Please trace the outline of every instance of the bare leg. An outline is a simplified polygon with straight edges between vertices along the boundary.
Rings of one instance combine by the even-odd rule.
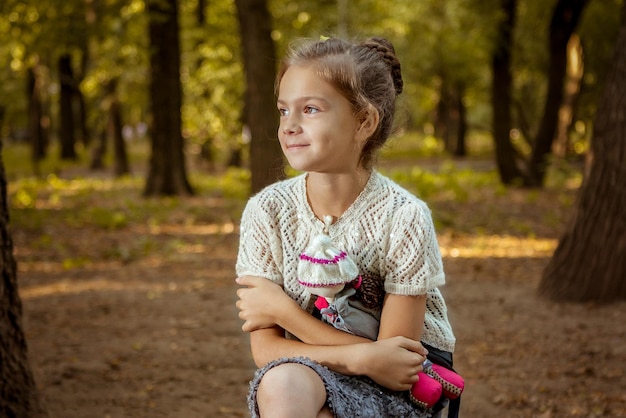
[[[323,411],[326,400],[326,392],[323,382],[317,373],[307,366],[295,363],[283,363],[266,372],[258,386],[257,399],[260,415],[264,418],[321,418],[332,417],[329,410]]]

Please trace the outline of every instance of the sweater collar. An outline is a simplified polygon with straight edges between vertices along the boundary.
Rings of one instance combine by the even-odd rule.
[[[357,214],[362,212],[364,207],[370,202],[373,193],[380,180],[380,175],[376,170],[372,170],[371,174],[364,188],[354,201],[348,208],[329,228],[329,233],[331,236],[349,226]],[[301,175],[298,184],[298,194],[302,200],[302,206],[305,210],[304,217],[310,220],[319,231],[323,230],[325,226],[324,221],[316,217],[308,201],[306,191],[306,173]]]

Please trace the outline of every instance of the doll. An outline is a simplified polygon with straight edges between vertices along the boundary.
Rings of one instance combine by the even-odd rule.
[[[338,249],[334,246],[325,228],[324,233],[313,238],[310,244],[300,256],[298,268],[298,281],[317,297],[315,305],[319,310],[323,321],[332,325],[341,330],[373,340],[377,340],[382,298],[373,302],[363,295],[364,282],[382,284],[380,279],[360,277],[358,268],[346,252]],[[411,387],[409,395],[413,402],[426,409],[432,408],[442,396],[452,399],[457,398],[463,390],[464,384],[462,377],[450,370],[426,360],[423,365],[423,371],[419,373],[419,380]],[[332,217],[325,217],[324,221],[327,226],[332,222]],[[383,295],[382,291],[376,293]]]

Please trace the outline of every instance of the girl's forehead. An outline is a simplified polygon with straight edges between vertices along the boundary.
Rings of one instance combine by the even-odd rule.
[[[293,94],[328,93],[335,90],[319,73],[315,66],[292,66],[286,70],[281,79],[279,85],[279,96],[282,96],[286,94]]]
[[[321,79],[320,73],[317,66],[310,64],[299,64],[297,65],[293,65],[288,68],[283,75],[281,82],[287,77],[299,78],[303,79],[308,78]]]

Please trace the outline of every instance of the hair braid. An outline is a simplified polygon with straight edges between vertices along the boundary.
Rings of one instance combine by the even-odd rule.
[[[395,50],[392,44],[384,38],[373,37],[363,42],[363,46],[368,48],[377,52],[390,69],[395,90],[397,95],[401,94],[403,90],[403,81],[401,73],[401,64],[395,53]]]

